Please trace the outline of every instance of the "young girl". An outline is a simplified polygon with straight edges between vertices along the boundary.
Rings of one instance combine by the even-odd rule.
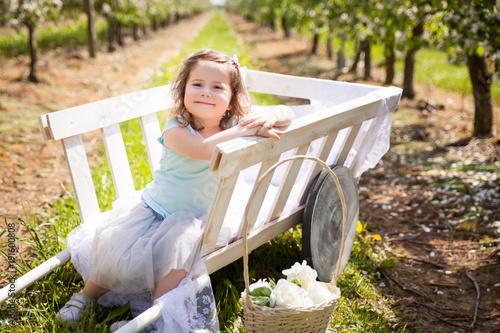
[[[293,120],[293,113],[289,108],[281,106],[270,110],[249,113],[249,102],[236,57],[232,58],[214,50],[202,50],[186,58],[180,71],[171,84],[175,105],[159,141],[163,146],[160,168],[156,170],[153,181],[141,192],[135,196],[117,199],[108,218],[98,224],[95,234],[84,235],[86,231],[79,227],[69,234],[67,242],[74,264],[80,252],[91,251],[90,277],[87,272],[86,283],[82,291],[74,295],[58,313],[58,318],[65,322],[78,322],[96,300],[109,291],[121,293],[138,293],[151,292],[153,301],[175,288],[188,275],[193,266],[199,246],[202,226],[199,218],[208,214],[217,186],[217,175],[209,170],[210,160],[217,144],[237,137],[257,135],[279,139],[282,132],[279,128],[287,125]]]

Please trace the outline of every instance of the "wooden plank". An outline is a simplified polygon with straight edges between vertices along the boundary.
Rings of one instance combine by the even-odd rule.
[[[162,317],[162,313],[161,310],[162,308],[160,304],[155,304],[150,307],[132,320],[131,320],[119,329],[114,332],[117,333],[134,333],[141,332],[150,324],[156,320]]]
[[[170,85],[162,86],[140,91],[111,98],[47,114],[48,122],[52,138],[56,140],[96,130],[117,123],[143,116],[169,108],[174,105],[169,92],[170,90]]]
[[[234,172],[244,169],[261,161],[272,157],[297,147],[298,143],[310,142],[324,136],[333,131],[344,128],[371,118],[375,116],[381,100],[375,97],[366,98],[364,103],[357,103],[358,106],[350,109],[345,106],[339,110],[339,106],[325,110],[319,114],[312,114],[311,116],[299,118],[296,122],[291,124],[289,128],[282,134],[280,140],[272,138],[255,138],[243,140],[239,138],[231,141],[238,140],[238,145],[230,144],[218,144],[221,155],[218,167],[223,169],[219,172],[219,177],[223,178],[228,177]]]
[[[0,304],[1,304],[14,295],[12,294],[18,295],[22,291],[37,281],[46,276],[59,267],[63,265],[70,260],[70,253],[68,249],[63,250],[44,262],[40,264],[23,275],[15,280],[15,288],[11,288],[12,280],[0,290]]]
[[[335,164],[338,165],[344,165],[346,159],[356,138],[362,123],[354,124],[351,128],[344,144],[341,152]]]
[[[303,205],[282,216],[277,220],[271,222],[253,232],[248,236],[247,243],[250,252],[254,249],[285,232],[302,221],[303,210],[304,206]],[[242,257],[243,251],[242,238],[216,251],[205,253],[203,258],[209,273],[210,274],[225,266]]]
[[[280,74],[257,71],[251,70],[247,70],[246,83],[249,91],[261,93],[292,97],[307,99],[309,99],[309,93],[308,84],[309,78],[300,77]]]
[[[161,135],[161,132],[157,113],[154,113],[147,115],[140,118],[142,131],[144,136],[146,149],[151,170],[152,174],[159,168],[162,147],[158,140]]]
[[[250,206],[248,217],[248,230],[252,230],[253,226],[254,226],[260,212],[260,209],[264,200],[274,173],[274,172],[263,179],[260,185],[255,194]],[[258,179],[272,166],[279,161],[279,155],[262,162],[258,175],[256,179]],[[240,225],[240,229],[238,230],[237,237],[238,238],[242,237],[242,233],[243,221]]]
[[[116,193],[118,198],[135,191],[135,188],[125,147],[121,130],[119,124],[113,124],[102,129],[103,140],[109,164]]]
[[[273,203],[270,214],[269,220],[274,220],[280,216],[284,209],[292,189],[294,185],[304,160],[300,159],[288,163],[287,169],[285,172],[284,177],[279,187],[278,194]],[[307,152],[310,145],[310,141],[296,148],[293,155],[306,155]]]
[[[213,172],[217,171],[219,168],[220,161],[222,157],[222,153],[219,148],[220,147],[216,146],[209,166],[209,170]]]
[[[43,134],[44,140],[52,140],[51,133],[50,135],[50,130],[48,124],[47,114],[46,114],[38,117],[41,130],[42,134]]]
[[[96,217],[100,214],[100,210],[87,158],[81,135],[78,135],[62,140],[68,166],[74,188],[77,205],[79,210],[82,223]]]
[[[232,177],[227,177],[223,179],[220,179],[218,188],[205,225],[201,249],[201,254],[202,256],[211,252],[215,249],[216,244],[220,230],[222,226],[226,212],[234,190],[239,173],[233,173]]]

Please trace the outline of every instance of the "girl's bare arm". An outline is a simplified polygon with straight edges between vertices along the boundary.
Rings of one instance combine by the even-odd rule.
[[[250,128],[238,125],[213,135],[207,138],[202,138],[195,135],[185,128],[175,127],[168,130],[163,134],[164,144],[167,148],[171,149],[180,154],[191,158],[203,160],[210,160],[217,144],[223,142],[239,137],[257,135],[257,132],[262,128],[258,127]]]

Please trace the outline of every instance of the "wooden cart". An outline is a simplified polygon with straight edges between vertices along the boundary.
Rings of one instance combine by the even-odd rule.
[[[243,256],[241,234],[233,235],[233,241],[222,248],[216,244],[232,197],[235,193],[240,173],[253,167],[257,177],[286,155],[313,155],[332,164],[348,167],[357,180],[368,167],[373,166],[388,148],[389,140],[390,124],[389,114],[397,108],[402,91],[394,86],[389,88],[290,76],[242,69],[249,91],[310,100],[308,105],[293,107],[297,117],[279,139],[255,137],[238,138],[218,145],[211,161],[211,170],[216,171],[220,181],[204,230],[201,253],[210,274]],[[172,106],[172,100],[168,98],[170,85],[165,85],[43,115],[39,118],[45,140],[61,140],[70,172],[82,224],[97,218],[102,213],[96,195],[82,135],[95,130],[101,131],[116,193],[120,197],[136,190],[133,180],[119,123],[139,117],[152,173],[156,168],[160,158],[161,147],[156,140],[161,134],[157,113]],[[254,198],[249,217],[248,249],[252,250],[274,238],[302,221],[307,193],[312,181],[320,171],[319,165],[306,167],[302,160],[296,160],[280,172],[278,181],[267,179]],[[16,294],[70,260],[68,250],[64,250],[16,280]],[[118,332],[136,332],[161,316],[158,306],[153,306]],[[266,189],[275,186],[275,194],[263,221],[257,223],[260,208],[266,198]],[[0,303],[8,299],[9,290],[8,286],[0,290]]]

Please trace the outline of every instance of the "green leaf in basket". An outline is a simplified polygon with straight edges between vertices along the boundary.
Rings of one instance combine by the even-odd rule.
[[[263,306],[268,306],[269,304],[269,297],[265,296],[250,296],[252,300],[252,302],[258,305]]]
[[[270,288],[264,287],[259,287],[252,290],[249,294],[249,295],[253,303],[263,306],[268,306],[269,304],[269,299],[272,291]]]
[[[273,278],[268,277],[271,288],[272,289],[274,289],[276,287],[276,283]]]
[[[270,288],[266,287],[262,286],[264,287],[259,287],[252,290],[249,294],[251,296],[265,296],[270,297],[272,291]]]

